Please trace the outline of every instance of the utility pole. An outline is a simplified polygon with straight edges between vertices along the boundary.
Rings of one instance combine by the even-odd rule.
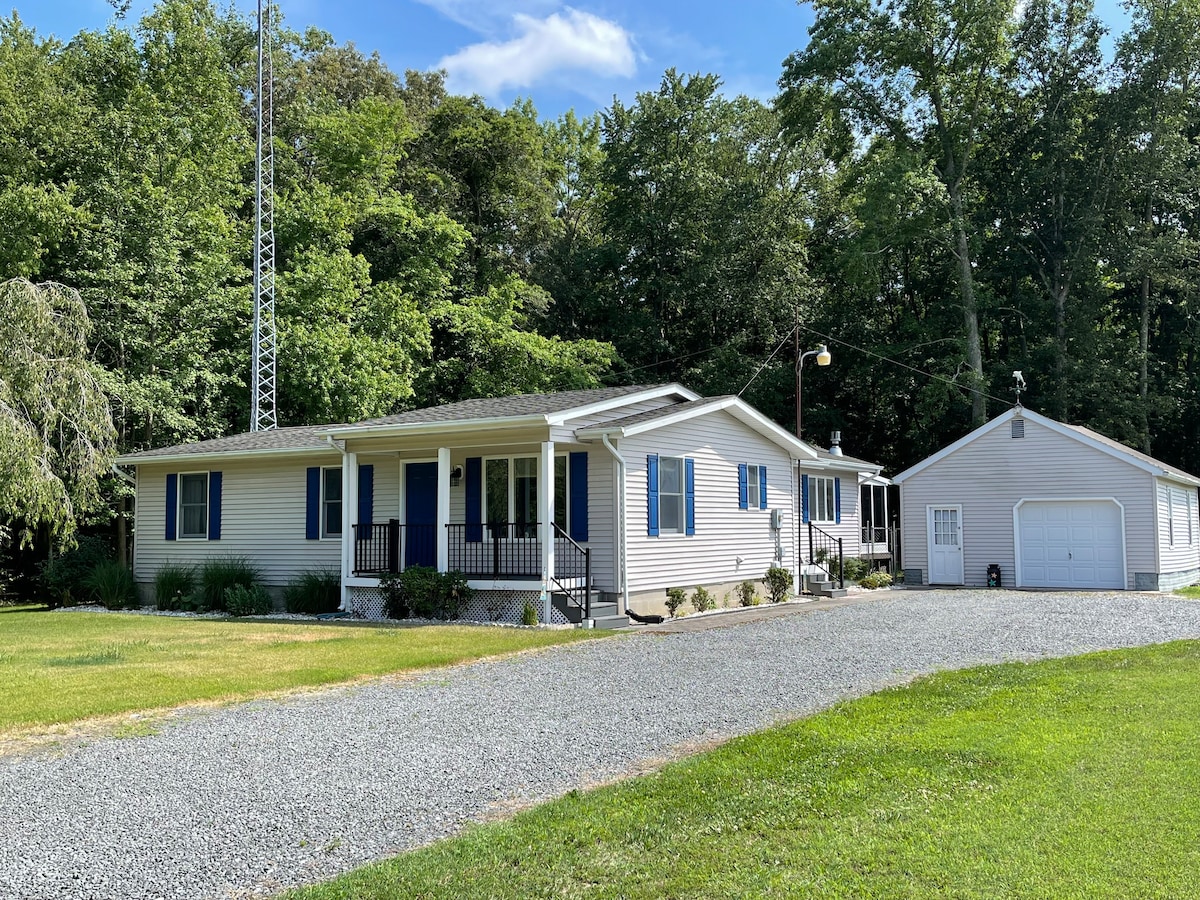
[[[277,339],[275,313],[275,246],[273,226],[274,177],[272,128],[273,74],[270,35],[270,3],[258,0],[258,43],[256,113],[255,217],[253,287],[252,389],[250,427],[252,432],[276,428],[276,357]]]

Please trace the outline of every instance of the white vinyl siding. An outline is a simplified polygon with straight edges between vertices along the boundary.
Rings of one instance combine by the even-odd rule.
[[[1156,488],[1158,503],[1158,534],[1161,547],[1161,567],[1158,571],[1165,573],[1190,571],[1200,568],[1200,541],[1196,540],[1200,526],[1197,520],[1196,488],[1158,478]]]
[[[770,527],[771,509],[784,509],[784,527],[778,534],[784,567],[794,570],[796,518],[794,514],[793,467],[787,453],[725,412],[720,411],[621,440],[618,449],[627,462],[629,585],[631,593],[661,590],[670,586],[686,587],[761,579],[776,557],[776,533]],[[694,459],[695,535],[666,540],[647,535],[647,455],[658,454],[660,470],[665,457]],[[767,510],[740,510],[738,494],[738,464],[750,457],[765,465],[768,478]],[[660,527],[662,519],[660,492]]]
[[[800,473],[809,477],[810,490],[814,478],[829,478],[831,483],[834,477],[840,478],[840,501],[841,519],[840,523],[833,522],[821,523],[813,521],[814,526],[835,538],[840,538],[843,543],[843,553],[845,557],[858,556],[863,552],[859,512],[860,498],[859,479],[857,473],[850,471],[844,471],[831,474],[827,471],[815,471],[801,465]],[[801,554],[807,557],[807,539],[805,535],[806,526],[801,522]],[[797,521],[801,521],[801,512],[798,487],[795,513]],[[810,506],[810,521],[812,518],[812,511]]]
[[[337,541],[306,541],[306,471],[309,466],[340,464],[340,454],[316,454],[241,461],[229,458],[208,465],[223,472],[221,540],[165,540],[166,475],[181,472],[180,463],[141,463],[137,468],[138,495],[135,513],[134,570],[137,581],[151,584],[158,569],[167,562],[195,564],[216,556],[236,555],[245,556],[260,569],[267,584],[286,585],[305,569],[316,567],[340,568],[341,543]]]
[[[901,512],[903,531],[903,566],[922,569],[928,579],[927,506],[962,505],[964,578],[966,586],[986,586],[987,565],[1000,564],[1004,586],[1016,584],[1015,507],[1023,499],[1116,499],[1123,505],[1126,540],[1126,585],[1133,589],[1135,573],[1151,573],[1157,570],[1154,490],[1151,476],[1129,464],[1026,418],[1023,440],[1014,440],[1007,424],[996,427],[901,483]]]

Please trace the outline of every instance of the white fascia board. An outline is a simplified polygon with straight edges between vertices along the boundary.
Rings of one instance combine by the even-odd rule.
[[[820,458],[812,461],[802,461],[803,468],[810,470],[846,472],[853,472],[861,476],[877,478],[880,482],[892,483],[881,475],[882,465],[868,464],[864,461],[842,461]]]
[[[699,395],[677,383],[652,387],[645,391],[571,408],[548,416],[548,423],[552,426],[563,426],[568,420],[618,409],[623,406],[660,398],[677,396],[689,401],[701,399]]]
[[[1188,486],[1193,488],[1200,487],[1200,480],[1191,476],[1186,476],[1170,471],[1164,471],[1159,477],[1164,480]]]
[[[251,459],[298,455],[326,454],[331,455],[339,453],[338,447],[333,446],[306,448],[284,448],[238,451],[234,450],[184,453],[146,457],[121,456],[116,459],[115,464],[134,466],[191,461],[208,461],[226,459]]]
[[[963,437],[911,467],[894,476],[893,482],[899,484],[945,458],[954,452],[972,442],[977,438],[988,433],[1014,417],[1016,410],[1012,408],[991,421],[970,432]],[[1028,411],[1024,411],[1025,416],[1029,416]]]
[[[773,442],[788,450],[793,458],[808,462],[817,458],[817,452],[807,444],[797,439],[738,398],[730,396],[717,399],[699,406],[684,408],[649,420],[625,427],[615,426],[611,427],[603,423],[577,430],[576,435],[581,440],[606,434],[612,437],[630,437],[722,410],[727,410],[737,419]]]
[[[424,434],[437,435],[462,431],[485,429],[491,430],[512,427],[545,426],[549,425],[549,417],[545,415],[527,415],[529,416],[495,417],[457,420],[447,422],[380,424],[368,426],[351,426],[317,432],[318,436],[333,437],[340,439],[375,437],[395,435],[417,435]]]

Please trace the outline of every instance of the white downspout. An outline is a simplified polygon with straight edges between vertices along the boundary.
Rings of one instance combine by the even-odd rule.
[[[346,611],[349,607],[348,587],[347,583],[350,566],[350,554],[354,539],[352,522],[350,524],[349,503],[345,501],[349,495],[349,455],[345,449],[345,441],[340,446],[332,437],[327,435],[325,439],[333,449],[338,450],[342,457],[342,493],[343,499],[342,518],[343,536],[341,542],[341,563],[340,596],[339,609]]]
[[[618,512],[616,518],[618,533],[616,538],[617,574],[619,597],[618,615],[625,614],[628,609],[627,542],[627,528],[626,515],[627,503],[626,462],[615,446],[611,443],[607,434],[601,434],[601,442],[614,458],[618,467],[619,486],[618,495]]]

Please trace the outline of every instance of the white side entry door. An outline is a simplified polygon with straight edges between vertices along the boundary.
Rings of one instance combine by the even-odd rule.
[[[962,546],[962,515],[961,506],[931,506],[927,508],[928,526],[928,557],[929,567],[928,584],[962,585],[964,581],[964,568]]]

